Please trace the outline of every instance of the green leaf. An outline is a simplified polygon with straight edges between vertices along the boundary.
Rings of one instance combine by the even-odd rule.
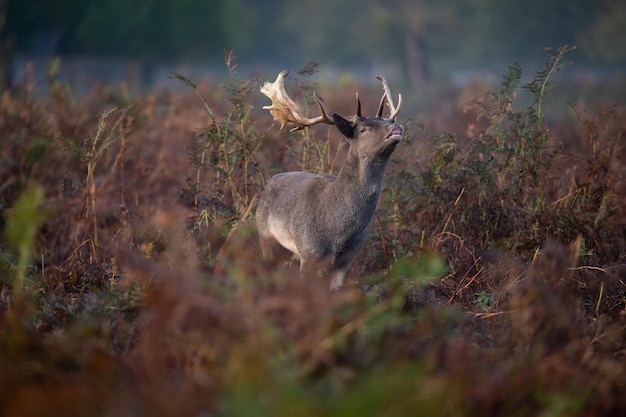
[[[36,142],[27,150],[25,155],[24,172],[26,178],[28,178],[35,164],[42,159],[45,152],[48,147],[49,143],[46,141],[41,140]]]
[[[45,221],[46,217],[46,213],[42,211],[41,206],[44,195],[43,187],[39,186],[35,186],[26,190],[15,203],[7,220],[4,233],[8,242],[18,258],[16,273],[13,284],[16,291],[21,291],[25,278],[25,274],[26,268],[31,260],[35,239],[39,229]]]
[[[406,279],[418,285],[426,285],[431,281],[443,275],[446,268],[445,263],[441,256],[434,254],[430,254],[426,253],[421,255],[419,259],[403,258],[393,265],[390,278],[395,279]]]

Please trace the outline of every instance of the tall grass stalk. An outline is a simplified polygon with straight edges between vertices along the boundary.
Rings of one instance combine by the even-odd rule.
[[[92,241],[92,250],[90,256],[97,257],[96,247],[99,245],[96,203],[96,189],[95,172],[98,161],[109,147],[119,139],[118,130],[126,115],[126,110],[120,111],[116,108],[112,108],[100,114],[95,135],[90,140],[90,146],[85,156],[87,168],[86,185],[87,189],[86,196],[86,208],[85,217],[87,237]],[[111,116],[117,113],[119,115],[110,127],[108,121]]]

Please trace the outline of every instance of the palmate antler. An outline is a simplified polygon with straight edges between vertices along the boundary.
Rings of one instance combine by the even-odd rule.
[[[260,89],[261,93],[270,98],[272,104],[262,108],[270,111],[275,120],[281,122],[281,130],[289,122],[297,125],[289,131],[301,130],[305,127],[321,123],[334,124],[333,118],[329,115],[321,99],[314,92],[313,97],[320,109],[321,115],[313,118],[308,118],[303,115],[300,109],[287,94],[284,87],[284,79],[288,75],[288,71],[284,70],[278,74],[277,79],[272,83],[266,81]],[[402,102],[402,97],[399,95],[397,108],[394,104],[390,90],[386,81],[383,77],[377,76],[383,86],[384,93],[381,99],[378,111],[376,117],[381,117],[384,107],[385,100],[390,108],[390,115],[387,119],[391,121],[395,121]],[[356,95],[357,109],[355,117],[361,117],[361,105],[358,93]]]
[[[319,107],[322,114],[314,118],[306,118],[301,112],[299,108],[287,94],[284,87],[284,78],[288,75],[288,71],[285,70],[279,73],[274,83],[266,82],[260,89],[261,93],[265,95],[271,99],[273,105],[264,106],[263,109],[269,110],[274,119],[281,123],[281,130],[285,126],[287,122],[292,122],[297,126],[290,131],[303,129],[304,127],[314,125],[320,123],[334,124],[333,120],[328,114],[320,98],[314,93],[313,97]]]

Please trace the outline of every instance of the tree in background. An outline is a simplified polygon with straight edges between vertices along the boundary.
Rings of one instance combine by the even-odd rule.
[[[372,15],[385,22],[390,37],[395,38],[393,43],[401,45],[401,56],[406,75],[413,89],[417,91],[423,90],[430,78],[430,61],[432,55],[430,51],[432,40],[445,35],[448,29],[451,34],[456,24],[459,8],[463,7],[465,0],[455,0],[451,2],[432,0],[388,0],[384,2],[374,2],[374,11]]]
[[[9,0],[7,31],[5,37],[13,38],[18,50],[25,52],[39,51],[56,54],[83,54],[134,57],[150,59],[187,59],[212,53],[221,55],[224,47],[236,47],[241,31],[236,19],[238,3],[231,0],[76,0]]]
[[[31,53],[47,55],[90,55],[132,58],[147,60],[195,60],[216,59],[221,56],[224,48],[238,48],[244,31],[240,30],[247,25],[242,21],[238,2],[230,0],[69,0],[0,0],[0,63],[7,65],[13,53]]]
[[[77,25],[81,21],[87,1],[75,0],[58,0],[53,3],[45,0],[0,0],[3,4],[0,8],[4,25],[0,26],[0,65],[4,68],[1,87],[9,84],[11,80],[10,70],[12,58],[15,53],[36,51],[48,54],[53,53],[62,53],[62,46],[71,42]],[[54,49],[60,47],[58,51]]]
[[[76,36],[66,52],[81,53],[89,52],[98,54],[127,56],[158,60],[203,60],[209,57],[221,56],[224,48],[237,48],[241,22],[237,15],[237,3],[230,0],[119,0],[98,1],[88,1],[83,18],[76,27]]]
[[[521,61],[538,59],[543,61],[543,54],[537,53],[547,47],[556,47],[575,44],[598,11],[600,3],[594,0],[567,1],[563,0],[509,0],[504,2],[499,0],[470,0],[472,6],[469,15],[460,21],[464,35],[462,57],[476,64],[483,62],[497,62],[499,66],[505,65],[515,59]],[[584,59],[583,53],[577,52],[571,58]]]
[[[583,31],[579,33],[578,40],[586,54],[591,58],[607,64],[617,65],[626,63],[626,32],[625,28],[626,16],[626,2],[618,0],[612,0],[601,2],[601,10]]]
[[[0,89],[1,89],[11,84],[10,71],[8,56],[10,53],[10,45],[4,37],[0,36]],[[5,32],[8,4],[8,0],[0,0],[0,35]]]
[[[420,90],[431,78],[464,69],[485,70],[501,69],[513,60],[543,59],[542,48],[572,44],[581,45],[571,58],[595,66],[626,64],[626,26],[622,24],[626,16],[626,4],[619,0],[506,0],[320,0],[305,2],[278,0],[105,0],[0,0],[0,64],[5,66],[13,53],[37,53],[49,55],[91,55],[132,58],[151,61],[220,61],[223,49],[234,49],[241,60],[262,62],[269,67],[301,66],[312,60],[353,70],[385,66],[402,69],[414,88]]]

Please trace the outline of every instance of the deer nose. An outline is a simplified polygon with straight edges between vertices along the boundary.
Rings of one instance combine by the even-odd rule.
[[[388,139],[392,138],[396,140],[401,140],[402,138],[403,130],[402,126],[398,124],[394,124],[393,127],[387,136],[386,139]]]

